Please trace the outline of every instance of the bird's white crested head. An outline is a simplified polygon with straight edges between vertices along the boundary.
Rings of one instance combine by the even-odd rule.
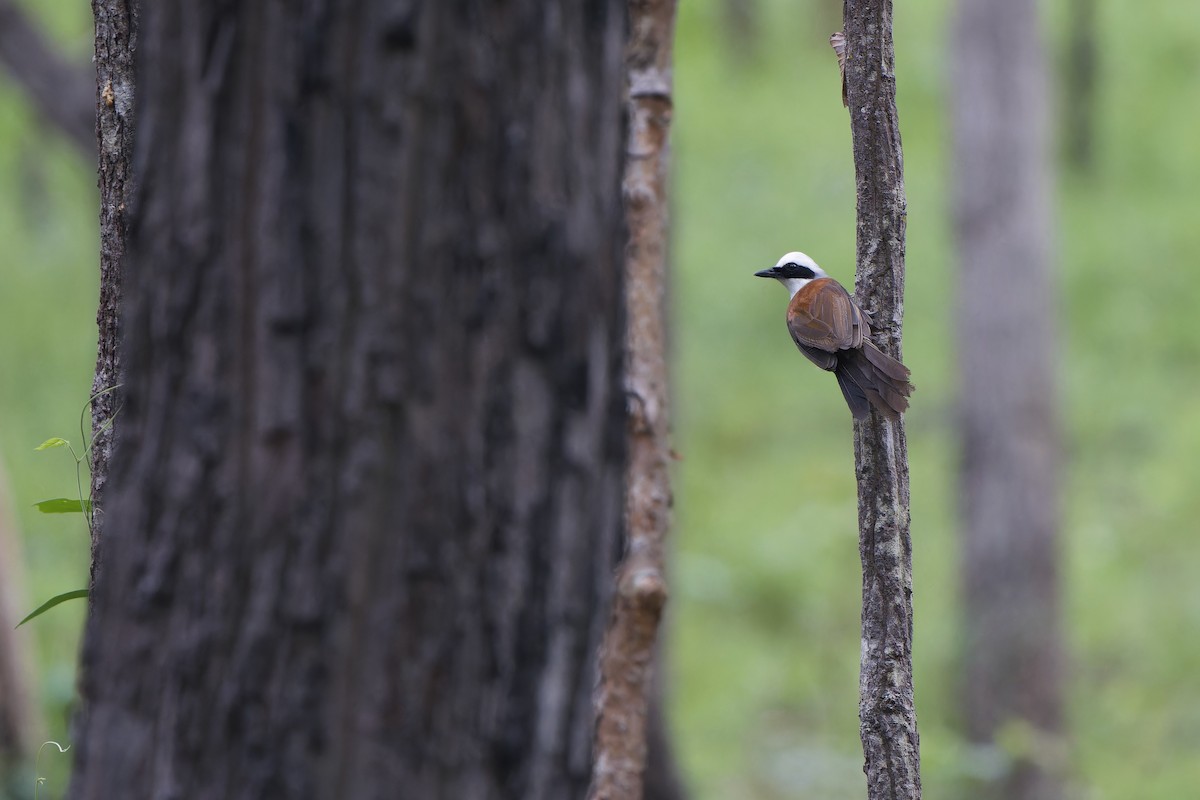
[[[802,252],[796,251],[785,253],[777,262],[775,268],[785,267],[791,264],[792,265],[807,267],[817,273],[818,277],[826,275],[824,272],[810,256]]]
[[[828,276],[811,257],[802,252],[792,251],[781,257],[774,267],[754,273],[756,276],[774,278],[784,285],[793,297],[801,288],[812,280]]]

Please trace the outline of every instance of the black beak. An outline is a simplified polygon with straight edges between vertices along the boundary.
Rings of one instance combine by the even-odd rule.
[[[775,270],[775,266],[767,269],[761,270],[753,274],[757,277],[768,278],[772,278],[776,277]]]

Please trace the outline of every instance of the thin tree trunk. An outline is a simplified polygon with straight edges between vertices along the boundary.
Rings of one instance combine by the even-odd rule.
[[[628,30],[621,0],[422,2],[201,3],[165,0],[143,6],[138,39],[137,172],[125,286],[125,402],[106,500],[104,559],[85,641],[74,797],[554,799],[583,796],[590,780],[595,664],[620,544],[624,442],[621,168],[624,150],[621,55]]]
[[[26,628],[16,629],[24,601],[23,560],[5,472],[0,467],[0,777],[32,754],[40,726],[36,706],[30,646],[30,630]],[[4,782],[0,779],[0,793],[4,792]]]
[[[907,449],[903,419],[892,421],[873,413],[869,418],[855,422],[855,456],[859,503],[860,548],[863,576],[862,647],[860,682],[860,726],[869,800],[913,800],[920,797],[919,742],[913,697],[912,652],[912,578]],[[857,215],[857,253],[856,294],[860,303],[872,313],[876,344],[890,355],[900,359],[903,308],[906,207],[901,144],[896,106],[891,0],[845,0],[844,8],[846,55],[845,88],[850,114],[856,177]]]
[[[1067,161],[1079,171],[1088,171],[1093,167],[1095,155],[1096,101],[1096,90],[1099,50],[1097,44],[1097,0],[1071,0],[1069,34],[1064,93],[1066,148]]]
[[[761,11],[761,0],[722,0],[723,12],[727,42],[737,63],[744,65],[753,62],[757,56]]]
[[[658,629],[667,595],[664,556],[671,509],[668,380],[666,364],[666,293],[668,141],[672,107],[672,53],[676,0],[629,0],[631,37],[626,54],[629,132],[623,188],[629,236],[625,258],[626,362],[629,458],[625,497],[626,553],[617,576],[611,621],[600,653],[594,776],[589,795],[593,800],[640,800],[643,794],[647,717]]]
[[[972,742],[993,743],[1004,731],[1017,729],[1029,751],[1016,753],[1009,772],[977,795],[1016,800],[1051,800],[1062,796],[1062,659],[1057,545],[1059,433],[1056,409],[1057,295],[1052,273],[1051,167],[1046,72],[1035,0],[960,0],[953,36],[953,99],[955,228],[961,266],[958,296],[957,342],[959,347],[961,448],[960,493],[962,504],[966,731]]]
[[[96,149],[95,108],[91,70],[86,64],[76,64],[65,60],[23,9],[11,0],[0,0],[0,62],[14,81],[22,88],[34,107],[89,160],[94,156]]]
[[[104,516],[104,498],[121,395],[122,364],[119,327],[123,266],[127,245],[129,209],[134,189],[133,165],[134,103],[134,59],[138,30],[138,0],[92,0],[95,25],[96,111],[96,132],[99,147],[98,184],[100,192],[100,288],[97,314],[98,344],[92,391],[91,510],[91,587],[101,564],[100,546]]]

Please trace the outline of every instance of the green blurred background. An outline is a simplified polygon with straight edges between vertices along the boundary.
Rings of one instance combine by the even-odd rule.
[[[748,58],[735,58],[720,1],[682,0],[677,45],[674,199],[674,276],[677,517],[667,676],[673,730],[689,781],[697,798],[859,798],[864,792],[857,724],[859,577],[850,418],[835,385],[796,353],[783,328],[784,293],[750,276],[789,249],[802,248],[847,285],[853,280],[854,200],[848,125],[826,36],[839,25],[839,0],[762,0],[759,33]],[[1138,3],[1100,2],[1095,166],[1084,175],[1060,165],[1057,202],[1066,463],[1064,536],[1072,788],[1080,799],[1200,797],[1200,468],[1200,331],[1194,323],[1200,290],[1200,7],[1186,0],[1144,0]],[[5,76],[0,75],[0,447],[25,545],[27,606],[86,583],[87,533],[78,517],[38,515],[33,502],[74,493],[74,465],[64,450],[34,453],[36,444],[56,434],[76,442],[94,356],[97,244],[94,167],[43,127]],[[919,388],[908,422],[912,472],[916,682],[926,798],[970,798],[970,781],[994,768],[996,754],[971,749],[956,733],[958,633],[953,331],[954,266],[948,216],[948,0],[913,0],[896,3],[897,70],[909,209],[905,356]],[[30,626],[48,737],[67,740],[82,603],[57,608]],[[90,56],[90,8],[83,1],[41,0],[26,4],[43,18],[64,50],[85,62]],[[1061,75],[1070,23],[1066,1],[1043,3],[1051,65]]]

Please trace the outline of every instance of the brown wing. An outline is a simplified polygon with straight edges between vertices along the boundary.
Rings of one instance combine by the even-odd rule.
[[[792,299],[788,306],[787,323],[791,336],[803,354],[823,369],[832,370],[836,365],[836,352],[843,350],[860,348],[870,331],[864,315],[844,288],[832,278],[819,278],[805,285]]]

